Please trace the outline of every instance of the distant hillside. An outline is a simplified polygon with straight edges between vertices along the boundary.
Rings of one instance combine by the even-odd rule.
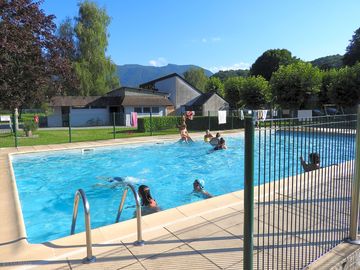
[[[316,66],[323,70],[333,68],[341,68],[343,65],[342,60],[343,56],[336,54],[337,55],[332,55],[319,58],[309,62],[314,66]]]
[[[186,71],[191,68],[200,68],[199,66],[191,65],[182,65],[168,64],[167,66],[159,67],[149,66],[145,66],[133,64],[129,64],[125,65],[117,65],[117,72],[119,76],[120,80],[121,86],[126,86],[137,87],[141,84],[166,75],[173,73],[177,73],[181,75]],[[209,78],[213,74],[211,71],[205,69],[205,73]]]
[[[240,69],[238,70],[229,70],[223,71],[221,70],[216,73],[212,75],[212,77],[216,77],[220,79],[223,82],[227,79],[231,77],[235,77],[239,76],[241,77],[245,77],[249,76],[249,70],[244,70]]]

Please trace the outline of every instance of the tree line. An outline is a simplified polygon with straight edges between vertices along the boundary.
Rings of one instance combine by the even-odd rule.
[[[345,107],[351,107],[359,103],[360,98],[360,28],[355,31],[344,56],[338,55],[320,58],[309,63],[295,57],[287,49],[273,49],[265,51],[253,64],[249,70],[227,71],[221,71],[208,78],[205,75],[203,70],[199,69],[190,70],[184,73],[184,78],[203,92],[216,91],[227,100],[232,108],[250,108],[254,109],[267,108],[271,106],[278,106],[289,109],[298,109],[332,103]]]
[[[67,19],[57,27],[53,15],[46,15],[40,7],[42,1],[26,0],[0,0],[0,107],[12,110],[26,106],[39,106],[55,95],[102,95],[120,85],[116,72],[116,66],[106,54],[108,43],[108,35],[107,28],[111,20],[105,10],[88,0],[79,3],[79,12],[77,17]],[[360,98],[360,27],[355,32],[342,58],[343,68],[330,68],[335,65],[339,66],[339,57],[324,58],[314,66],[295,57],[286,49],[274,49],[265,51],[253,64],[249,70],[223,71],[208,78],[202,69],[191,69],[184,73],[184,78],[201,91],[215,91],[228,100],[233,108],[245,107],[252,108],[267,108],[270,103],[279,105],[285,108],[304,108],[311,99],[317,98],[319,103],[333,103],[343,106],[352,106],[358,103]],[[330,66],[325,63],[334,62]]]

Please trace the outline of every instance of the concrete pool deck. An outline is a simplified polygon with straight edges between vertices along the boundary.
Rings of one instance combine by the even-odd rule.
[[[7,269],[242,269],[243,223],[244,225],[243,191],[238,191],[206,200],[182,206],[143,217],[143,237],[146,245],[142,247],[137,247],[132,244],[136,239],[136,219],[131,220],[98,228],[92,230],[93,246],[93,253],[97,258],[97,262],[90,264],[82,264],[81,260],[86,256],[85,233],[81,233],[42,244],[29,244],[26,239],[26,234],[9,155],[20,153],[94,147],[134,143],[155,142],[178,139],[178,135],[160,136],[65,144],[0,149],[0,269]],[[329,269],[331,265],[341,262],[351,253],[360,248],[347,244],[341,244],[315,263],[308,269]],[[269,214],[261,203],[256,201],[255,221],[266,223],[264,216]],[[272,261],[269,250],[255,251],[254,258],[255,264],[257,259],[262,260]],[[286,237],[283,241],[291,239],[292,243],[303,243],[307,241],[300,235]],[[273,248],[279,248],[278,238],[272,236],[267,244]],[[261,226],[254,231],[255,243],[262,238]],[[287,195],[280,190],[271,196],[280,197]],[[194,138],[200,138],[204,133],[192,134]],[[266,224],[272,226],[276,230],[277,224]],[[304,218],[304,214],[300,210],[298,214]],[[312,247],[317,243],[307,243]],[[330,219],[325,220],[330,223]]]

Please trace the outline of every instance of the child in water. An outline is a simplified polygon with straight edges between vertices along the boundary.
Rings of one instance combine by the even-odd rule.
[[[198,194],[205,198],[205,199],[213,197],[211,194],[204,190],[204,184],[200,182],[204,182],[201,180],[196,179],[193,183],[193,193]]]

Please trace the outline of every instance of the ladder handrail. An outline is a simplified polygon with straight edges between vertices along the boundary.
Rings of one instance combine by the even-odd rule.
[[[134,196],[136,204],[136,208],[137,228],[137,241],[134,242],[134,245],[138,246],[142,246],[144,245],[144,241],[142,238],[142,233],[141,212],[141,205],[139,196],[135,188],[131,183],[125,182],[124,183],[125,189],[119,205],[116,220],[115,222],[118,223],[122,212],[125,201],[128,191],[129,187],[130,188]]]
[[[86,233],[86,235],[87,257],[83,259],[83,263],[89,263],[94,262],[96,261],[96,257],[92,255],[92,245],[91,232],[90,211],[90,206],[85,193],[82,189],[78,189],[75,193],[74,199],[73,212],[71,230],[71,234],[72,236],[75,232],[76,222],[77,218],[79,201],[80,197],[81,197],[83,204],[85,217]]]

